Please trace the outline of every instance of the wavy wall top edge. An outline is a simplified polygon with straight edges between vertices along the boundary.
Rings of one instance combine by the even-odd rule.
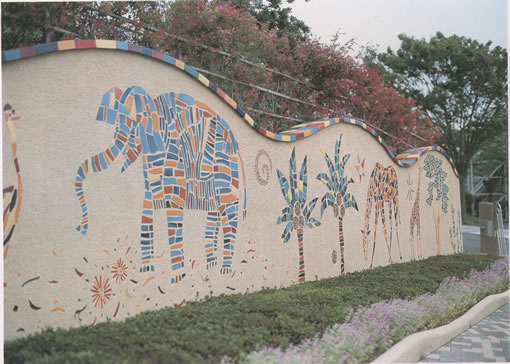
[[[234,110],[254,129],[264,136],[275,141],[286,142],[293,142],[310,136],[331,125],[343,123],[355,125],[362,128],[372,135],[383,147],[396,164],[405,168],[413,166],[425,152],[434,151],[441,153],[448,159],[455,173],[459,177],[453,161],[441,146],[436,145],[411,149],[399,155],[395,155],[381,137],[376,134],[375,130],[362,121],[351,118],[343,117],[308,122],[297,125],[286,131],[279,133],[273,133],[260,126],[240,105],[208,79],[192,67],[175,58],[152,49],[124,41],[110,40],[65,40],[56,42],[41,44],[9,50],[2,52],[2,62],[11,62],[39,55],[70,50],[91,49],[108,49],[132,52],[144,55],[164,62],[185,72],[203,85],[211,90]]]

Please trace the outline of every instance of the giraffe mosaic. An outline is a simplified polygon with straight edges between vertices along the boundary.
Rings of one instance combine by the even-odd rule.
[[[217,265],[218,236],[221,227],[223,235],[223,259],[220,272],[224,274],[232,274],[232,261],[238,225],[240,178],[244,179],[244,171],[238,144],[228,124],[208,106],[185,94],[166,93],[154,99],[141,87],[133,86],[123,91],[118,88],[112,88],[103,95],[96,119],[116,126],[112,144],[104,151],[87,159],[79,166],[75,180],[75,189],[82,208],[82,221],[76,229],[85,235],[88,229],[88,212],[83,189],[83,182],[88,174],[107,170],[117,160],[123,158],[122,172],[126,170],[142,154],[145,191],[141,221],[141,272],[154,271],[154,240],[153,217],[156,210],[166,210],[168,238],[172,273],[171,283],[176,283],[184,278],[183,210],[187,208],[207,211],[205,234],[205,252],[208,268]],[[246,213],[246,188],[244,188],[244,202],[243,217]]]
[[[11,105],[7,104],[3,107],[4,114],[3,112],[4,121],[6,122],[11,145],[12,154],[16,175],[14,183],[3,188],[3,231],[4,237],[3,241],[4,249],[4,259],[6,258],[15,227],[19,220],[23,190],[22,182],[19,164],[17,156],[17,147],[14,126],[14,121],[21,119],[16,114],[15,110]]]
[[[370,222],[372,207],[375,207],[374,220],[374,240],[370,267],[372,268],[375,250],[377,226],[380,215],[382,221],[384,234],[389,256],[389,264],[394,263],[391,254],[391,249],[393,229],[393,217],[395,220],[395,227],[400,258],[402,261],[402,255],[399,242],[398,233],[398,226],[400,222],[398,188],[398,181],[395,169],[391,166],[384,168],[380,163],[376,163],[370,177],[367,198],[364,226],[362,230],[362,241],[365,260],[368,260],[368,240],[370,232]],[[388,206],[389,210],[388,218],[390,223],[390,238],[388,243],[385,209],[384,208],[385,202]]]
[[[411,214],[410,223],[410,241],[412,261],[417,258],[415,257],[422,258],[422,254],[420,236],[420,186],[421,180],[422,168],[423,167],[419,166],[418,171],[418,184],[415,199],[412,210]],[[416,228],[416,252],[414,246],[414,232]]]

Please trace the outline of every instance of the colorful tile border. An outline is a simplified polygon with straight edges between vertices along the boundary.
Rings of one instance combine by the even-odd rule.
[[[66,40],[50,43],[40,44],[33,46],[14,49],[2,52],[2,62],[9,62],[49,53],[71,50],[84,49],[111,49],[137,53],[154,58],[176,67],[185,72],[211,90],[240,115],[250,126],[261,134],[275,141],[292,142],[303,139],[314,134],[323,129],[334,124],[345,123],[355,125],[364,129],[372,135],[383,147],[392,159],[401,167],[411,167],[425,152],[435,151],[444,155],[449,161],[457,176],[459,176],[452,160],[440,146],[423,147],[409,150],[402,154],[395,155],[381,137],[376,134],[375,130],[360,120],[345,117],[309,122],[297,125],[286,131],[279,133],[274,133],[267,130],[254,121],[248,113],[228,95],[192,67],[175,58],[152,49],[141,46],[124,41],[108,40]]]

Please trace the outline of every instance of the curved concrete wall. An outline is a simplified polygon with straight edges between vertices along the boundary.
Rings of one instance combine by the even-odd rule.
[[[224,293],[242,293],[268,287],[281,287],[381,265],[461,251],[459,181],[453,167],[439,147],[422,148],[394,158],[382,140],[364,124],[350,119],[334,119],[305,124],[277,136],[262,129],[232,100],[194,70],[168,56],[122,42],[108,41],[69,41],[3,52],[3,149],[5,337],[12,338],[48,327],[70,327],[126,318],[145,310],[181,304]]]

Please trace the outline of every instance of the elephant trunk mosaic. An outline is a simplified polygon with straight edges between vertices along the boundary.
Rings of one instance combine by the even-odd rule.
[[[70,40],[3,52],[4,143],[4,260],[5,334],[8,339],[39,331],[44,327],[70,327],[126,318],[146,310],[182,305],[214,295],[244,293],[269,288],[277,288],[388,264],[461,251],[459,179],[451,161],[439,146],[417,148],[396,156],[371,127],[356,119],[341,117],[304,123],[282,133],[273,133],[259,126],[235,101],[197,71],[175,58],[126,42],[103,40]]]

